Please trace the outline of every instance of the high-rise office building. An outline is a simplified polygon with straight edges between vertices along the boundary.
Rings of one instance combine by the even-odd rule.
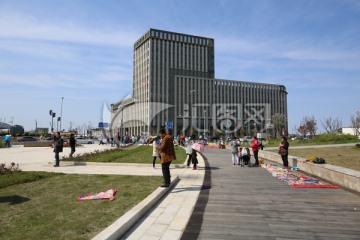
[[[112,121],[111,126],[112,130],[121,134],[139,135],[144,134],[156,134],[160,128],[166,127],[170,128],[173,134],[183,133],[187,135],[194,131],[201,131],[213,135],[217,131],[228,133],[241,129],[263,131],[272,128],[271,119],[272,114],[278,113],[287,117],[287,105],[286,90],[283,85],[255,83],[238,81],[215,79],[214,39],[153,29],[149,29],[134,45],[133,97],[112,105]]]

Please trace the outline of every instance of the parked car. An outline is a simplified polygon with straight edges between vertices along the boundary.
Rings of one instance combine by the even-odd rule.
[[[79,144],[93,144],[93,140],[87,138],[79,137],[80,138],[76,138],[76,143]]]
[[[24,136],[17,139],[18,142],[27,142],[34,141],[38,141],[35,137],[29,136]]]
[[[246,136],[241,140],[244,142],[250,142],[252,139],[252,137],[250,136]]]
[[[220,139],[220,137],[216,136],[209,138],[209,141],[213,142],[221,140]]]

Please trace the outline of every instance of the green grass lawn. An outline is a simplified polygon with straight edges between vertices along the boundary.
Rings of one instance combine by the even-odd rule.
[[[360,148],[348,146],[349,147],[340,147],[318,148],[295,149],[291,149],[290,145],[289,154],[291,155],[306,158],[312,156],[314,156],[325,159],[326,163],[347,168],[355,170],[360,171]],[[277,152],[277,150],[272,150],[273,152]]]
[[[354,143],[360,143],[360,141],[356,136],[346,135],[336,135],[333,139],[333,136],[328,134],[323,134],[315,136],[311,139],[307,140],[294,140],[288,139],[290,146],[302,146],[321,145],[335,144]],[[280,139],[271,139],[273,140],[265,141],[263,142],[266,148],[267,147],[278,147],[280,142]]]
[[[0,210],[1,214],[0,223],[0,239],[35,239],[39,240],[44,239],[90,239],[100,232],[149,195],[161,184],[162,177],[135,176],[95,175],[78,175],[74,174],[68,175],[63,174],[27,172],[16,173],[10,174],[0,175],[0,182],[3,182],[5,178],[9,178],[8,183],[4,184],[0,187]],[[117,190],[116,199],[112,201],[101,200],[77,201],[77,197],[83,194],[104,191],[113,188]]]
[[[101,162],[124,163],[139,163],[148,164],[152,163],[152,146],[141,146],[127,150],[119,149],[114,149],[104,152],[98,152],[75,157],[76,158],[67,158],[61,160],[63,161],[73,161],[96,162]],[[186,158],[186,154],[184,149],[180,147],[175,147],[175,151],[176,153],[177,159],[172,162],[172,164],[183,164]],[[157,159],[157,163],[159,163],[159,159]]]

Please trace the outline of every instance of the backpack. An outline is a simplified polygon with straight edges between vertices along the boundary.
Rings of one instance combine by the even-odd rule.
[[[324,159],[322,158],[315,158],[317,159],[313,160],[313,163],[318,164],[325,164],[326,163]]]

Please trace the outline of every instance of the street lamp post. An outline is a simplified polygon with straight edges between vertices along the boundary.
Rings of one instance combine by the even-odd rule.
[[[121,138],[119,142],[120,142],[120,147],[121,149],[121,145],[124,144],[124,136],[123,121],[123,105],[120,105],[121,109],[121,116],[120,131],[120,138]]]
[[[62,131],[62,115],[63,103],[64,97],[62,97],[61,105],[60,120],[60,131]]]
[[[204,141],[206,138],[206,130],[207,132],[206,123],[206,112],[208,111],[204,110],[203,113],[204,111]]]
[[[189,93],[190,97],[189,108],[190,124],[190,135],[192,135],[192,129],[193,125],[192,118],[192,104],[193,100],[192,102],[193,94],[197,91],[194,89],[192,90],[190,90]]]

